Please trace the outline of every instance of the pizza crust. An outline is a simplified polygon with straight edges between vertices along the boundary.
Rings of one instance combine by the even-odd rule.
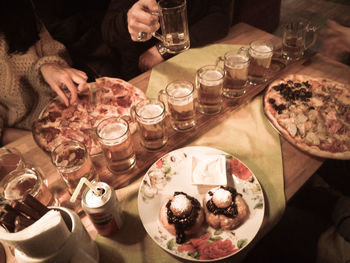
[[[348,107],[347,111],[350,115],[350,104],[346,104],[349,97],[350,99],[350,91],[341,83],[327,79],[317,78],[301,75],[290,74],[281,79],[273,81],[266,90],[263,99],[263,104],[264,112],[270,122],[285,139],[299,149],[312,155],[324,158],[343,159],[350,159],[350,125],[349,120],[343,119],[343,115],[337,112],[338,108]],[[285,84],[291,80],[295,83],[301,83],[306,82],[311,85],[311,90],[314,96],[308,101],[299,102],[295,100],[296,105],[290,105],[280,92],[276,91],[273,87]],[[314,108],[320,119],[324,118],[325,128],[329,130],[326,137],[331,139],[328,141],[336,140],[340,147],[348,147],[337,151],[329,151],[321,149],[328,143],[317,127],[318,123],[323,121],[315,121],[312,116],[307,116],[311,119],[297,127],[298,114],[302,114],[307,115],[307,113],[301,111],[302,108],[310,112]],[[284,110],[279,113],[274,107],[278,108],[279,103],[284,103],[289,106]],[[341,127],[332,134],[331,127],[332,123],[334,127]],[[346,134],[338,137],[337,132],[345,133]],[[270,99],[276,100],[274,104],[270,103]],[[284,115],[290,116],[283,120]],[[313,141],[317,145],[311,145]],[[339,137],[343,138],[341,141]]]

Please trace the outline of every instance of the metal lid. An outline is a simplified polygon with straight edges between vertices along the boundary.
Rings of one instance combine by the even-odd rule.
[[[100,196],[95,195],[94,192],[90,189],[87,190],[89,191],[84,192],[82,200],[84,204],[85,205],[91,208],[97,208],[106,204],[111,197],[111,189],[108,184],[107,184],[103,182],[95,182],[93,183],[97,188],[102,190],[102,195]]]

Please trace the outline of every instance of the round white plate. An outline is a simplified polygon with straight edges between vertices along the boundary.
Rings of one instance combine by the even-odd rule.
[[[138,209],[141,220],[147,232],[150,236],[161,248],[174,255],[184,259],[203,262],[219,260],[233,255],[239,252],[251,242],[260,228],[264,215],[265,204],[262,189],[258,180],[245,164],[236,158],[220,150],[208,147],[196,146],[178,149],[167,154],[162,157],[151,166],[145,175],[139,189],[138,198]],[[237,228],[232,230],[216,230],[204,223],[197,236],[193,237],[188,237],[188,241],[184,244],[177,244],[174,236],[167,232],[160,222],[159,217],[159,212],[162,202],[176,191],[181,191],[196,198],[203,206],[203,198],[207,191],[215,186],[193,185],[191,180],[192,162],[192,156],[199,156],[202,154],[225,155],[229,168],[228,185],[236,188],[237,192],[241,193],[249,208],[249,216],[247,220]],[[205,240],[201,246],[195,247],[188,244],[191,239],[195,242],[194,238],[200,237]],[[216,246],[217,251],[224,251],[224,253],[216,254],[212,252],[208,253],[205,251],[216,251],[210,246]],[[207,250],[204,246],[208,246]]]

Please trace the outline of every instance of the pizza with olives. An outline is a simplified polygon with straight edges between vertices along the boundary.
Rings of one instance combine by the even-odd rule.
[[[301,150],[320,157],[339,159],[350,159],[350,87],[344,84],[329,79],[317,78],[301,75],[289,75],[281,79],[276,80],[270,84],[265,93],[264,98],[264,111],[269,120],[282,135],[286,139]]]

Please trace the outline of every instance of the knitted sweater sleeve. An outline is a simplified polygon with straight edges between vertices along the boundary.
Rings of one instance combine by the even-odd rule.
[[[28,77],[30,84],[38,90],[47,91],[48,86],[43,77],[40,70],[41,66],[47,63],[55,63],[68,68],[71,63],[71,61],[67,51],[64,45],[59,42],[54,40],[50,35],[44,27],[40,35],[40,39],[35,46],[36,52],[38,56],[38,60],[34,63],[31,69],[28,73]]]
[[[2,138],[3,131],[4,127],[4,121],[7,110],[6,109],[1,103],[0,106],[0,138]],[[0,144],[1,146],[1,141]]]
[[[6,94],[6,85],[8,84],[7,77],[8,77],[10,73],[11,75],[9,65],[5,63],[5,59],[4,58],[6,57],[7,51],[5,40],[3,35],[1,33],[0,36],[0,75],[3,79],[0,83],[0,89],[3,94]],[[7,114],[7,110],[8,112],[6,105],[2,102],[4,101],[0,100],[0,146],[1,144],[1,140],[6,120]]]

